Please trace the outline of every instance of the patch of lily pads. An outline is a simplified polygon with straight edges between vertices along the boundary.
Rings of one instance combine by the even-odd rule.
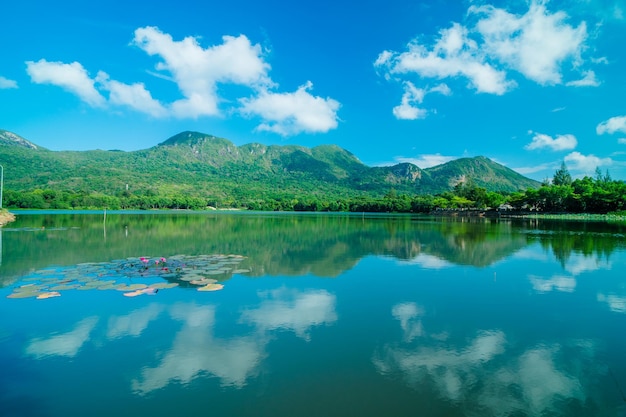
[[[108,262],[90,263],[83,263],[68,267],[54,267],[38,270],[24,277],[7,298],[29,298],[44,299],[58,297],[67,291],[103,290],[120,291],[125,297],[133,297],[143,295],[156,295],[159,291],[176,287],[193,288],[203,292],[217,291],[223,289],[224,285],[220,283],[234,274],[244,274],[251,271],[240,266],[246,258],[240,255],[230,255],[216,254],[195,256],[178,255],[167,258],[161,257],[132,257]]]

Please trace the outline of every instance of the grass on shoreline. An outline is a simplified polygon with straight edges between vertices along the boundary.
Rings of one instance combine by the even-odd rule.
[[[515,218],[544,219],[555,220],[595,221],[603,221],[626,222],[626,212],[623,211],[614,213],[600,214],[572,213],[530,213],[506,215],[506,217]]]

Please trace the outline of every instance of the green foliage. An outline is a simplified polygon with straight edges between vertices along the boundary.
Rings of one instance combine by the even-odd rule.
[[[586,177],[572,181],[570,185],[545,185],[537,190],[527,190],[524,194],[519,193],[512,195],[509,199],[509,203],[517,209],[523,209],[547,212],[594,213],[603,214],[620,211],[626,209],[626,182],[610,180],[608,175],[595,179]]]
[[[556,171],[551,184],[558,186],[567,186],[572,183],[572,179],[570,174],[564,161],[563,161],[560,168]]]
[[[123,207],[143,207],[148,208],[220,206],[272,207],[283,210],[295,207],[294,199],[301,201],[297,208],[308,207],[307,199],[324,201],[321,205],[312,204],[309,208],[328,210],[346,208],[349,201],[362,197],[372,200],[381,199],[393,188],[398,195],[414,196],[440,193],[451,190],[454,178],[472,177],[477,185],[491,192],[515,191],[539,184],[483,157],[464,159],[424,170],[407,163],[386,167],[367,167],[349,152],[334,145],[323,145],[311,149],[300,146],[267,146],[255,143],[238,146],[227,140],[195,132],[183,132],[152,148],[133,152],[111,151],[57,152],[39,148],[29,142],[10,139],[0,141],[0,164],[5,165],[5,188],[26,193],[16,204],[43,207],[77,207],[109,205]],[[406,210],[406,204],[395,205],[376,204],[391,210]],[[59,193],[46,197],[32,193],[37,189]],[[184,197],[202,200],[185,201]],[[332,201],[346,202],[343,206]],[[114,198],[107,201],[103,196]]]

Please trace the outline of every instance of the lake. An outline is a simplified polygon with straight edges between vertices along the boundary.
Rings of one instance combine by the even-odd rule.
[[[222,212],[206,213],[24,213],[0,231],[0,415],[4,417],[150,416],[626,416],[626,225],[595,222],[437,218],[397,215]]]

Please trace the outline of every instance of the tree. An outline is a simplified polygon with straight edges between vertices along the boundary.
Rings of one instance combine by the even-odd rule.
[[[564,161],[563,161],[560,168],[555,172],[552,183],[555,185],[560,186],[564,185],[566,186],[571,185],[572,179],[570,174]]]

